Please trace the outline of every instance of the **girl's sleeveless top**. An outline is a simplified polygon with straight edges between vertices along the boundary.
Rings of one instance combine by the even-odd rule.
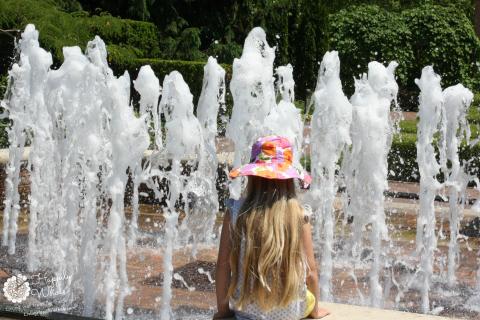
[[[234,311],[236,320],[255,320],[259,319],[266,320],[289,320],[302,319],[303,317],[306,306],[305,300],[306,292],[306,283],[301,284],[302,288],[301,295],[298,299],[292,302],[286,307],[276,308],[269,311],[268,312],[262,311],[258,304],[252,303],[245,306],[240,311],[236,308],[233,300],[230,301],[231,309]],[[232,225],[235,225],[237,219],[243,202],[242,199],[238,200],[229,199],[227,202],[227,206],[230,210]],[[244,239],[242,239],[241,250],[239,260],[239,278],[237,283],[242,283],[244,275],[242,266],[244,253],[243,250],[243,245]],[[237,287],[234,297],[239,295],[239,287]]]

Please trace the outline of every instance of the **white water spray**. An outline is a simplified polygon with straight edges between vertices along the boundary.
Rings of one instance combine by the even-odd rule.
[[[163,92],[160,107],[166,121],[165,125],[166,131],[165,148],[167,159],[172,159],[171,168],[167,175],[169,191],[168,199],[164,214],[166,220],[164,240],[165,246],[163,257],[163,286],[160,319],[165,320],[169,319],[173,316],[171,308],[173,267],[172,263],[173,251],[177,235],[178,212],[176,206],[181,196],[185,204],[183,208],[188,218],[189,212],[188,194],[193,188],[187,188],[189,178],[182,173],[182,159],[189,159],[192,155],[201,154],[203,147],[202,128],[193,113],[193,98],[188,86],[179,72],[174,71],[165,77],[163,84]]]
[[[58,274],[69,274],[74,282],[66,284],[69,291],[82,286],[84,297],[84,315],[92,314],[96,293],[98,244],[97,199],[106,194],[112,201],[103,249],[107,254],[105,274],[106,308],[106,318],[111,319],[115,308],[117,318],[121,318],[124,298],[128,291],[126,272],[125,241],[123,226],[123,200],[127,168],[135,166],[148,146],[148,137],[144,120],[135,118],[129,103],[129,75],[116,79],[106,63],[106,52],[104,43],[98,38],[87,45],[87,56],[83,55],[78,47],[64,47],[65,62],[56,70],[50,70],[51,56],[38,46],[38,33],[32,25],[28,25],[20,41],[21,58],[20,64],[13,66],[11,74],[11,98],[5,105],[14,123],[11,135],[11,145],[11,154],[21,154],[27,133],[31,140],[30,165],[31,190],[30,199],[30,213],[27,264],[30,271],[49,269]],[[17,181],[21,168],[17,165],[9,174],[10,181]],[[13,194],[7,201],[15,208],[18,198]],[[17,217],[14,212],[5,215],[16,224]],[[9,239],[12,255],[14,251],[15,237]],[[14,157],[12,161],[19,163],[19,158]],[[29,100],[21,100],[18,93]],[[102,183],[98,178],[99,171],[102,176]]]
[[[446,181],[445,185],[449,187],[449,222],[450,236],[448,256],[447,283],[452,287],[456,282],[455,272],[459,253],[458,240],[460,224],[463,217],[463,211],[465,203],[465,196],[467,185],[470,179],[459,159],[459,150],[460,144],[464,138],[468,145],[470,138],[470,127],[466,118],[469,107],[473,100],[473,93],[462,85],[458,84],[447,88],[443,92],[443,97],[445,105],[445,139],[442,139],[442,143],[441,150],[445,149],[445,156],[442,165],[446,177]],[[447,161],[451,163],[447,168]]]
[[[216,186],[218,162],[216,145],[217,127],[217,116],[220,112],[225,114],[225,71],[212,56],[204,67],[204,74],[202,90],[197,107],[197,116],[201,126],[203,141],[203,152],[199,153],[199,164],[198,169],[195,173],[192,181],[196,185],[195,192],[196,196],[194,205],[190,215],[186,219],[184,223],[184,233],[193,237],[193,256],[196,256],[197,243],[211,243],[214,235],[213,229],[216,217],[216,213],[219,211],[218,196]]]
[[[369,273],[370,285],[370,304],[375,307],[381,307],[383,303],[382,290],[380,279],[383,251],[382,240],[388,239],[388,232],[385,220],[384,201],[383,191],[387,189],[387,174],[388,170],[387,157],[391,144],[394,128],[390,116],[391,103],[396,101],[398,86],[394,78],[394,73],[397,63],[392,61],[387,68],[377,62],[371,62],[368,66],[368,76],[364,74],[361,79],[355,79],[355,93],[351,99],[353,110],[352,124],[350,132],[352,139],[352,149],[346,154],[345,170],[347,190],[350,202],[346,213],[354,219],[353,227],[352,254],[358,259],[363,242],[363,234],[368,230],[372,252],[372,265]]]
[[[258,27],[251,30],[245,41],[241,58],[234,60],[232,69],[232,79],[230,84],[230,88],[234,103],[231,119],[227,127],[226,136],[234,142],[235,146],[235,152],[233,166],[237,167],[250,161],[250,149],[255,140],[264,135],[268,131],[265,127],[265,119],[270,112],[275,106],[275,94],[273,76],[273,62],[275,57],[274,49],[269,46],[266,40],[266,35],[263,29]],[[238,199],[242,190],[241,179],[236,179],[230,185],[229,189],[231,198]]]
[[[340,61],[335,50],[324,55],[318,74],[317,86],[313,95],[314,111],[311,124],[311,164],[313,180],[311,190],[315,202],[319,203],[316,214],[318,218],[315,227],[316,232],[322,236],[323,244],[320,274],[320,284],[322,299],[328,301],[333,301],[331,284],[333,265],[333,249],[335,222],[333,203],[336,195],[337,185],[335,181],[336,176],[335,171],[339,169],[338,164],[339,159],[351,142],[349,131],[352,119],[352,106],[343,92],[340,77]]]
[[[158,79],[155,75],[151,67],[148,65],[140,68],[137,79],[133,81],[135,90],[140,94],[140,99],[139,103],[140,109],[140,115],[144,118],[146,123],[151,129],[150,133],[153,137],[154,145],[153,150],[161,150],[163,147],[159,106],[159,98],[161,91],[161,87]],[[132,198],[131,202],[132,208],[132,213],[129,226],[128,245],[130,248],[135,245],[137,237],[138,229],[139,203],[139,185],[146,181],[146,176],[148,176],[148,166],[142,169],[142,163],[139,163],[135,168],[131,168],[132,188]]]
[[[294,90],[293,67],[289,64],[286,66],[281,66],[276,69],[276,72],[278,77],[277,86],[277,90],[280,94],[281,98],[277,106],[271,109],[270,113],[265,119],[265,125],[268,129],[269,133],[286,137],[292,145],[293,149],[293,163],[298,166],[300,165],[300,161],[303,133],[303,123],[300,111],[294,104]]]
[[[417,235],[416,237],[417,251],[420,257],[421,295],[421,306],[422,312],[426,313],[430,311],[429,293],[433,271],[434,255],[437,245],[437,239],[435,233],[436,218],[434,204],[435,196],[441,185],[436,178],[440,171],[440,165],[437,161],[435,155],[435,150],[433,144],[435,135],[442,122],[442,118],[445,116],[444,109],[444,100],[440,83],[440,77],[436,74],[431,66],[423,67],[421,78],[415,80],[421,91],[419,99],[419,121],[417,125],[417,159],[420,175],[420,204],[419,215],[417,219]]]
[[[162,101],[159,107],[160,83],[149,66],[142,67],[133,85],[140,94],[140,118],[136,117],[130,104],[130,81],[128,73],[117,79],[108,65],[105,44],[98,37],[89,43],[85,54],[77,47],[64,48],[65,62],[56,70],[51,69],[51,55],[39,47],[37,30],[31,25],[26,28],[20,43],[20,61],[11,68],[8,93],[2,104],[12,123],[9,133],[10,155],[7,171],[3,242],[10,254],[18,254],[23,238],[16,235],[20,207],[18,191],[21,161],[25,145],[31,145],[28,168],[31,180],[28,245],[26,259],[29,271],[49,270],[57,274],[72,274],[71,291],[59,304],[69,306],[79,292],[83,301],[83,314],[87,316],[102,314],[108,319],[123,318],[124,299],[131,291],[127,279],[127,243],[133,245],[137,236],[146,236],[137,228],[138,208],[138,185],[144,182],[152,189],[157,200],[168,201],[163,213],[166,221],[165,227],[156,239],[162,248],[164,277],[161,319],[170,319],[176,316],[172,306],[172,279],[183,280],[173,272],[174,253],[182,246],[193,244],[192,251],[195,256],[197,242],[212,243],[212,227],[218,206],[215,185],[217,161],[215,143],[218,110],[224,109],[225,87],[224,72],[212,57],[206,66],[202,92],[197,110],[198,122],[193,113],[192,95],[178,71],[165,77]],[[333,299],[331,280],[334,261],[332,253],[335,223],[332,204],[338,184],[334,173],[351,131],[353,143],[350,151],[344,155],[347,191],[351,201],[346,213],[354,216],[352,250],[358,259],[366,230],[370,238],[372,263],[363,263],[369,270],[371,305],[381,306],[383,258],[387,253],[381,242],[387,237],[382,194],[386,186],[386,158],[396,124],[388,115],[391,102],[395,100],[394,63],[388,69],[375,62],[369,65],[369,75],[357,80],[354,98],[354,121],[349,132],[347,121],[349,103],[342,91],[338,71],[338,57],[329,52],[322,63],[314,99],[315,111],[312,126],[312,166],[314,178],[311,195],[318,196],[322,221],[323,247],[321,287],[323,299]],[[429,312],[429,292],[433,270],[433,255],[436,245],[433,200],[440,184],[434,179],[440,168],[447,173],[447,184],[451,184],[451,232],[449,262],[449,282],[454,285],[455,259],[458,253],[455,233],[461,220],[465,168],[458,161],[458,146],[463,138],[468,138],[468,127],[464,119],[470,94],[460,85],[442,92],[437,78],[429,68],[418,82],[422,90],[418,150],[422,176],[421,209],[419,220],[419,236],[422,309]],[[294,84],[291,65],[277,68],[277,89],[282,99],[276,105],[273,78],[274,50],[267,45],[263,30],[256,27],[247,38],[242,58],[236,60],[231,87],[235,105],[227,135],[234,140],[237,164],[248,161],[251,143],[260,135],[272,132],[288,136],[297,150],[301,140],[302,127],[298,122],[299,114],[294,105]],[[128,178],[128,171],[134,180],[133,214],[130,226],[125,216],[124,199]],[[440,124],[440,164],[436,163],[432,142]],[[142,155],[148,145],[148,132],[153,136],[153,154],[142,163]],[[392,275],[394,286],[409,288],[416,276],[399,284]],[[166,122],[166,137],[162,137],[160,115],[163,111]],[[479,300],[474,295],[465,305],[475,309]],[[362,282],[351,269],[351,277],[359,286]],[[232,184],[232,196],[239,195],[240,188]],[[212,282],[209,271],[197,269]],[[383,296],[388,296],[390,286],[386,283]],[[178,228],[179,216],[185,217]]]
[[[9,89],[4,106],[10,118],[14,120],[12,127],[8,130],[10,159],[7,168],[7,177],[5,183],[5,209],[3,215],[3,231],[2,244],[8,247],[8,254],[15,254],[15,247],[17,228],[17,222],[20,208],[19,204],[20,200],[18,190],[21,161],[28,133],[30,132],[34,116],[38,109],[44,111],[44,97],[43,92],[46,80],[47,73],[52,63],[52,56],[39,46],[38,37],[38,32],[33,25],[27,25],[19,42],[20,56],[19,64],[14,64],[9,72]],[[44,203],[31,202],[31,215],[30,224],[36,225],[35,219],[38,206],[44,205]],[[38,112],[38,117],[48,117],[48,113]],[[32,262],[28,261],[29,269],[32,269]],[[32,187],[36,187],[32,176]],[[37,118],[39,122],[42,118]]]

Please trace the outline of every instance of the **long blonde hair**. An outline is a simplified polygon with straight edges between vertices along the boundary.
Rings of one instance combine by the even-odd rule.
[[[246,197],[232,230],[232,250],[230,256],[230,264],[232,272],[232,280],[229,288],[228,295],[233,298],[237,308],[241,310],[245,304],[256,301],[262,310],[267,311],[275,307],[283,307],[299,297],[301,285],[304,280],[305,272],[301,232],[304,219],[303,210],[296,198],[295,189],[293,179],[280,180],[250,176],[246,191]],[[242,238],[244,238],[242,266],[243,279],[242,283],[238,283],[239,267],[238,261],[241,253]],[[235,292],[239,284],[239,293]]]

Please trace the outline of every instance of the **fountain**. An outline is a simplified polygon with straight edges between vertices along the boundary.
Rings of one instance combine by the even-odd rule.
[[[467,121],[466,116],[473,99],[473,93],[462,85],[458,84],[447,88],[443,91],[443,98],[445,105],[445,116],[444,131],[445,137],[443,142],[442,151],[445,155],[443,158],[442,168],[447,178],[445,183],[449,190],[449,220],[450,238],[448,256],[448,270],[447,281],[450,286],[454,286],[456,279],[455,273],[457,268],[456,263],[459,257],[458,247],[459,227],[463,211],[465,205],[467,184],[472,178],[467,173],[463,164],[460,163],[459,154],[459,149],[461,141],[465,139],[466,143],[470,144],[470,127]],[[450,167],[447,166],[447,161],[450,161]]]
[[[300,110],[295,107],[294,102],[294,90],[293,67],[289,64],[285,66],[281,66],[276,69],[276,73],[278,77],[277,86],[277,90],[280,94],[281,98],[277,106],[272,108],[264,121],[269,133],[287,137],[292,142],[293,150],[293,162],[298,166],[300,162],[299,156],[301,153],[303,133],[303,123]]]
[[[369,234],[369,238],[373,259],[369,275],[370,283],[370,305],[377,307],[383,306],[383,289],[380,283],[380,274],[385,265],[382,241],[388,240],[388,233],[385,216],[384,199],[384,191],[388,188],[387,181],[387,174],[388,170],[387,157],[391,144],[394,129],[389,118],[391,105],[396,99],[398,87],[394,78],[394,73],[397,63],[392,61],[387,68],[377,62],[371,62],[368,66],[368,73],[355,80],[355,92],[351,99],[353,109],[352,124],[350,130],[352,141],[352,148],[347,152],[345,162],[345,170],[347,194],[350,201],[346,209],[347,215],[352,217],[354,222],[351,248],[353,257],[358,261],[362,252],[365,231]]]
[[[440,166],[435,157],[435,152],[433,144],[434,136],[444,115],[443,109],[443,99],[439,76],[435,74],[432,67],[425,67],[422,71],[422,77],[416,81],[421,91],[420,97],[418,131],[417,154],[417,158],[420,174],[420,205],[419,216],[417,220],[417,250],[420,256],[420,271],[422,284],[421,287],[422,311],[427,313],[430,309],[429,293],[433,271],[434,257],[434,251],[436,250],[437,242],[435,231],[436,218],[434,204],[435,195],[442,185],[436,180],[440,170]]]
[[[161,91],[161,87],[159,81],[150,66],[142,66],[139,71],[137,79],[133,81],[134,87],[140,95],[139,108],[140,106],[140,115],[145,119],[147,126],[151,126],[152,129],[150,133],[153,135],[154,147],[153,145],[154,150],[161,150],[162,146],[161,126],[160,119],[160,113],[158,109],[159,102],[159,98]],[[132,215],[129,228],[128,244],[129,248],[132,248],[136,242],[138,230],[139,200],[139,194],[138,189],[140,184],[146,180],[142,178],[146,175],[139,162],[136,167],[132,169],[133,192],[132,199]]]
[[[254,28],[246,38],[242,55],[240,59],[235,59],[232,68],[232,77],[230,85],[230,90],[232,94],[234,105],[231,118],[227,127],[226,136],[235,142],[235,150],[233,166],[237,167],[250,160],[250,148],[254,141],[260,136],[264,135],[268,132],[265,126],[265,119],[270,112],[275,106],[275,93],[273,77],[274,48],[269,47],[266,38],[265,32],[260,28]],[[230,196],[235,199],[239,199],[242,188],[242,179],[236,179],[229,185]]]
[[[325,54],[320,66],[316,90],[313,95],[315,109],[312,118],[311,146],[311,162],[313,183],[311,189],[312,196],[311,205],[315,207],[316,215],[320,218],[316,220],[315,229],[319,234],[323,235],[323,246],[320,273],[320,283],[322,300],[333,301],[331,282],[333,267],[333,261],[332,257],[334,238],[334,209],[333,205],[338,187],[335,180],[336,172],[339,168],[337,164],[341,156],[346,154],[347,148],[352,144],[349,131],[352,120],[352,106],[343,92],[340,77],[340,61],[336,50]]]
[[[213,279],[221,195],[217,190],[221,165],[236,166],[249,160],[251,144],[258,136],[271,133],[286,136],[295,148],[294,164],[299,167],[302,150],[309,150],[313,180],[311,188],[300,192],[302,199],[312,207],[315,247],[319,257],[321,295],[323,300],[440,314],[457,291],[460,302],[452,307],[473,312],[480,295],[480,266],[473,284],[458,272],[471,245],[459,232],[466,209],[478,215],[480,201],[470,207],[467,192],[469,182],[480,183],[472,174],[469,161],[459,161],[459,151],[462,140],[471,147],[479,141],[471,138],[466,115],[474,95],[461,84],[442,90],[439,77],[430,66],[425,68],[416,83],[420,87],[417,157],[420,173],[419,202],[407,204],[418,209],[415,240],[396,239],[403,229],[389,221],[400,221],[401,215],[391,208],[393,199],[386,199],[388,165],[387,157],[400,122],[395,75],[396,61],[387,66],[375,61],[368,64],[368,73],[355,80],[355,94],[349,99],[343,91],[340,76],[340,60],[337,51],[327,52],[321,62],[314,94],[310,139],[304,139],[304,120],[295,105],[294,68],[290,64],[274,69],[275,49],[267,44],[265,31],[255,27],[246,38],[242,56],[234,61],[230,89],[234,106],[225,134],[234,144],[233,163],[222,163],[225,159],[217,157],[218,115],[226,112],[226,72],[211,56],[205,66],[202,89],[196,110],[189,87],[178,71],[158,76],[149,65],[140,68],[132,87],[140,94],[138,104],[131,99],[130,74],[115,76],[108,65],[105,43],[98,37],[88,43],[84,54],[79,47],[64,47],[64,61],[58,69],[52,69],[52,56],[38,45],[39,32],[28,24],[18,44],[20,59],[10,70],[7,94],[1,104],[12,123],[8,131],[10,146],[6,172],[2,238],[5,260],[0,267],[13,274],[43,274],[68,280],[54,282],[61,297],[29,297],[22,307],[35,308],[71,307],[70,313],[108,319],[201,319],[210,317],[215,306]],[[447,249],[442,248],[443,228],[436,232],[438,195],[446,188],[448,195],[449,239]],[[30,195],[23,201],[19,189],[24,170],[30,175]],[[230,197],[239,198],[242,191],[242,181],[229,185]],[[154,204],[146,209],[142,199],[149,198]],[[21,231],[24,218],[28,216],[28,230]],[[439,182],[439,173],[444,174],[444,183]],[[446,276],[440,270],[446,265]]]

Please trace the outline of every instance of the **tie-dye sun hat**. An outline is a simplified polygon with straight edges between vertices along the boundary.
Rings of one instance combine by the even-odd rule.
[[[270,179],[284,179],[297,178],[303,181],[304,188],[311,183],[312,178],[306,171],[293,165],[292,161],[293,155],[291,145],[287,138],[275,135],[271,135],[260,138],[254,143],[252,147],[250,163],[230,171],[229,176],[233,179],[242,176],[257,176]]]

